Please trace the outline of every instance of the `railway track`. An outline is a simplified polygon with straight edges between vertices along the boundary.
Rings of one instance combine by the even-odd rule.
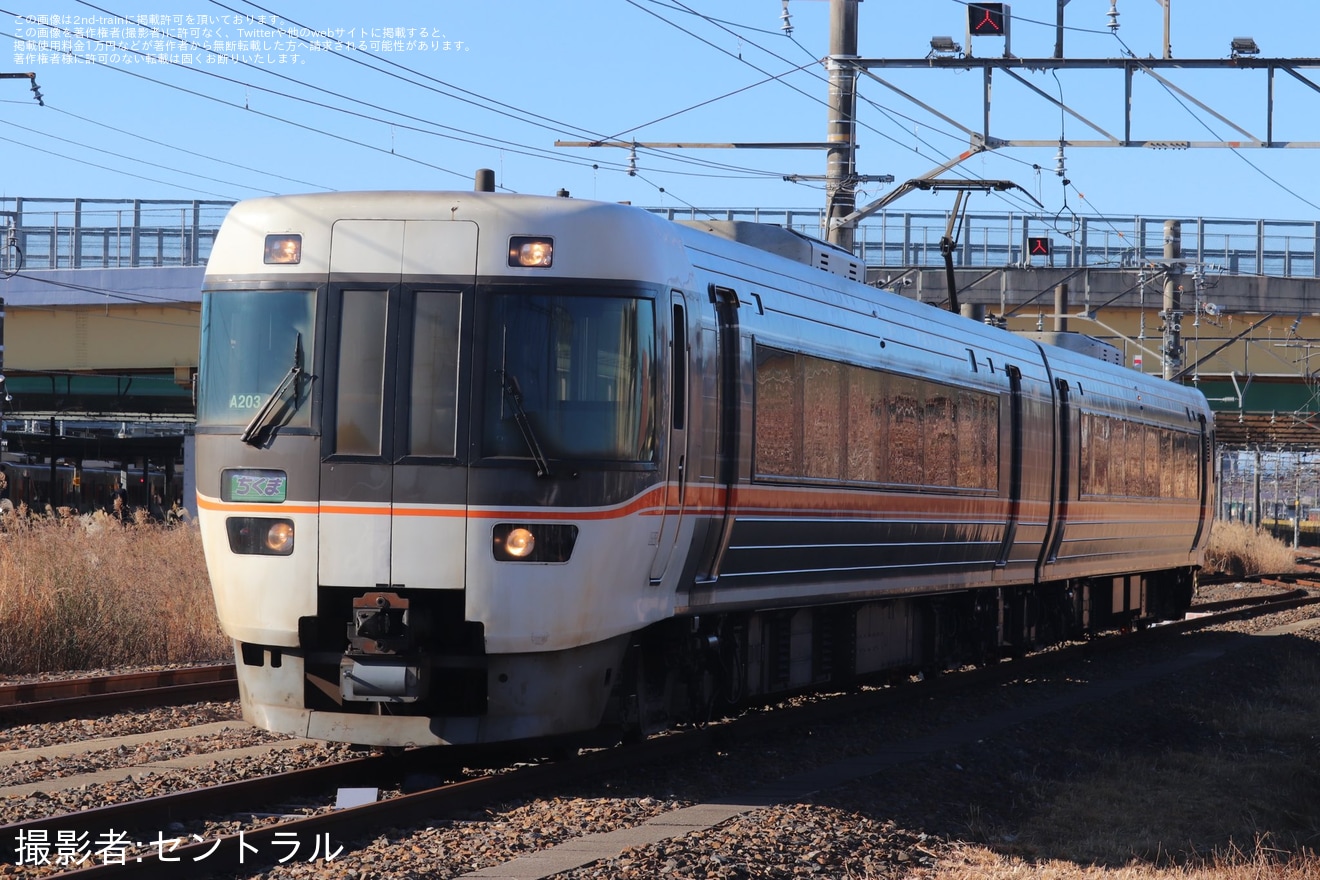
[[[63,720],[90,712],[104,713],[193,702],[237,699],[238,694],[233,663],[177,669],[0,684],[0,723],[41,722]]]
[[[333,854],[342,841],[370,836],[372,829],[414,824],[426,818],[452,816],[648,763],[681,760],[742,740],[875,711],[913,701],[1040,675],[1057,664],[1142,644],[1150,644],[1245,615],[1260,615],[1320,602],[1320,584],[1293,584],[1275,597],[1253,597],[1198,606],[1200,616],[1117,638],[1099,639],[959,673],[931,677],[918,686],[863,691],[817,700],[786,710],[750,711],[738,718],[701,729],[684,729],[637,744],[585,753],[571,760],[523,765],[490,774],[453,779],[453,761],[481,756],[471,750],[421,749],[388,755],[382,754],[324,766],[8,825],[0,829],[11,863],[25,840],[97,840],[112,828],[123,834],[122,864],[87,857],[78,873],[79,878],[128,874],[140,877],[192,876],[255,869],[254,865],[274,863],[292,844]],[[358,786],[400,792],[357,806],[335,809],[335,791]],[[231,827],[236,815],[243,830],[232,833],[200,833],[204,827]],[[226,816],[223,822],[203,826],[204,817]],[[271,813],[310,812],[292,820]]]
[[[91,712],[104,713],[212,700],[234,700],[238,697],[234,664],[215,664],[177,669],[67,678],[17,683],[0,683],[0,723],[40,722],[67,719]],[[1289,574],[1264,574],[1245,578],[1227,576],[1202,579],[1204,583],[1250,582],[1286,590],[1320,590],[1320,580]],[[1230,607],[1235,603],[1255,604],[1269,600],[1268,595],[1193,606],[1196,613]]]

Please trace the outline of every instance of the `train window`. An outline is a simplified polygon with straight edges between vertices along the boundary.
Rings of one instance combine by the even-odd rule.
[[[931,385],[926,390],[923,438],[926,444],[923,457],[925,482],[931,485],[944,486],[957,486],[956,476],[957,452],[955,443],[956,429],[955,398],[953,389],[942,386]]]
[[[851,483],[892,483],[995,490],[998,486],[999,406],[996,396],[758,345],[757,355],[754,457],[757,476],[840,480]]]
[[[843,364],[818,358],[802,357],[802,428],[803,472],[806,477],[837,480],[842,476],[841,470],[843,434],[842,378]]]
[[[802,398],[797,357],[790,353],[757,346],[755,469],[760,474],[783,476],[797,476],[802,474],[801,446]]]
[[[418,291],[414,310],[408,455],[456,456],[456,406],[458,393],[459,331],[461,297],[459,293],[447,291]]]
[[[1141,457],[1143,453],[1141,434],[1141,426],[1121,420],[1117,426],[1120,449],[1120,459],[1112,464],[1121,466],[1123,470],[1123,482],[1117,486],[1116,494],[1136,496],[1141,494],[1142,468]]]
[[[1084,415],[1082,423],[1080,492],[1084,495],[1098,495],[1109,494],[1108,468],[1111,445],[1110,431],[1111,425],[1110,420],[1102,416],[1089,413]]]
[[[642,462],[654,459],[656,437],[655,314],[652,300],[636,297],[533,293],[522,290],[515,294],[494,294],[484,300],[489,311],[486,330],[485,406],[482,448],[486,456],[528,456],[530,441],[519,423],[529,427],[536,443],[547,457]]]
[[[1107,473],[1108,485],[1107,494],[1120,495],[1126,494],[1125,474],[1128,469],[1126,465],[1126,437],[1124,424],[1121,420],[1106,419],[1108,441],[1103,453],[1107,460]]]
[[[1164,463],[1160,470],[1160,477],[1159,496],[1165,498],[1178,497],[1176,493],[1176,476],[1178,468],[1178,456],[1180,452],[1177,439],[1177,435],[1170,431],[1162,430],[1160,434],[1160,461]]]
[[[1144,463],[1144,477],[1141,495],[1148,497],[1159,497],[1161,493],[1161,473],[1172,465],[1172,461],[1161,455],[1161,436],[1163,432],[1154,426],[1145,426],[1144,437],[1144,451],[1142,456]]]
[[[955,477],[957,486],[964,488],[995,489],[998,485],[998,400],[990,395],[960,390],[957,399],[957,436],[955,453],[957,457]]]
[[[1085,495],[1104,495],[1155,498],[1195,499],[1199,490],[1198,462],[1199,438],[1189,433],[1092,414],[1083,414],[1081,421],[1080,494]]]
[[[1200,438],[1194,435],[1180,433],[1176,436],[1175,471],[1175,493],[1178,498],[1196,498],[1198,493],[1199,457]]]
[[[353,455],[381,455],[384,388],[384,369],[387,290],[344,290],[342,294],[340,345],[340,360],[336,388],[336,416],[335,453]]]
[[[1123,464],[1125,477],[1123,494],[1130,496],[1145,496],[1144,426],[1136,423],[1123,422],[1124,449]]]
[[[885,448],[883,398],[884,374],[878,371],[854,367],[848,369],[846,387],[847,410],[845,479],[854,482],[881,482],[885,473]]]
[[[923,412],[920,382],[908,377],[891,376],[887,391],[886,406],[888,417],[886,435],[888,439],[889,467],[888,480],[897,483],[919,485],[925,483],[922,460],[923,448]]]
[[[1154,494],[1150,490],[1150,476],[1156,475],[1155,485],[1158,485],[1157,470],[1159,464],[1158,459],[1148,458],[1149,445],[1147,439],[1151,431],[1147,430],[1147,426],[1136,423],[1128,423],[1127,439],[1128,465],[1128,495],[1140,497],[1149,497]]]
[[[254,290],[246,291],[208,291],[203,295],[197,425],[240,427],[248,424],[281,384],[293,364],[299,340],[307,358],[314,349],[314,297],[311,291]],[[292,405],[283,414],[284,424],[302,428],[310,425],[310,407],[305,406],[308,383],[293,382],[286,393]]]

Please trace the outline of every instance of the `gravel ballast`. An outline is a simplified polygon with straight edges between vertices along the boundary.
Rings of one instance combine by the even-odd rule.
[[[1096,774],[1100,763],[1115,756],[1144,771],[1221,748],[1223,737],[1197,708],[1275,685],[1271,671],[1320,653],[1319,626],[1290,635],[1225,643],[1223,634],[1182,636],[1209,658],[1185,670],[1115,696],[1040,718],[1003,734],[934,753],[805,798],[740,813],[722,823],[634,849],[562,874],[566,878],[920,877],[973,843],[1029,858],[1061,855],[1040,847],[1038,801]],[[332,859],[312,858],[310,839],[283,864],[240,876],[255,878],[450,878],[482,870],[489,876],[511,860],[590,835],[630,828],[689,806],[728,800],[809,769],[909,742],[919,743],[968,720],[1056,698],[1110,675],[1151,665],[1168,652],[1151,646],[1084,663],[1057,677],[1024,680],[970,695],[922,700],[919,704],[731,746],[677,766],[651,767],[481,813],[374,833],[369,839],[330,842],[343,849]],[[87,790],[60,791],[54,783],[87,767],[143,763],[163,757],[264,743],[277,747],[285,738],[240,728],[195,741],[184,738],[128,750],[97,748],[56,760],[0,767],[0,785],[51,778],[48,794],[0,800],[4,822],[80,809],[154,792],[214,784],[248,774],[333,760],[347,754],[342,746],[310,745],[274,749],[262,757],[155,775]],[[31,725],[4,732],[0,747],[78,740],[189,723],[200,726],[235,717],[234,704],[204,704],[63,725]],[[1168,823],[1165,857],[1250,843],[1263,830],[1281,843],[1293,829],[1250,827],[1280,811],[1265,803],[1252,816],[1199,827]],[[1218,627],[1221,632],[1255,634],[1320,613],[1307,607]],[[1264,740],[1231,744],[1254,762],[1276,760],[1297,774],[1296,756]],[[1150,838],[1132,830],[1133,856],[1141,858]]]

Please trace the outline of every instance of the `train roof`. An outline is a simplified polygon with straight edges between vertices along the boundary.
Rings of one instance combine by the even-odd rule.
[[[215,241],[206,271],[209,281],[280,270],[262,264],[260,244],[269,233],[297,233],[303,235],[302,262],[289,268],[288,275],[313,276],[329,272],[332,228],[344,220],[421,221],[470,221],[483,230],[497,230],[500,235],[560,235],[576,244],[556,249],[553,275],[572,277],[634,280],[641,278],[682,287],[691,280],[679,271],[684,262],[677,225],[640,208],[614,203],[561,197],[464,191],[364,191],[286,195],[243,200],[232,207]],[[475,270],[478,276],[509,275],[504,246],[482,248]],[[644,238],[650,243],[644,248],[623,245]]]

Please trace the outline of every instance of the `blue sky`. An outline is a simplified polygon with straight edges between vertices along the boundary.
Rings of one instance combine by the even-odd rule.
[[[828,53],[828,0],[788,0],[792,35],[781,32],[782,0],[641,0],[390,2],[141,0],[0,0],[1,72],[33,71],[47,106],[36,106],[25,79],[0,79],[0,197],[236,199],[281,192],[363,189],[467,189],[477,167],[492,167],[503,189],[684,207],[818,207],[825,201],[821,181],[783,177],[824,175],[821,151],[638,150],[632,176],[628,150],[555,148],[555,141],[618,137],[656,142],[819,141],[826,135],[825,78],[819,59]],[[1055,173],[1057,146],[983,153],[960,166],[970,176],[1013,180],[1044,203],[1044,213],[1320,220],[1320,150],[1162,150],[1071,148],[1065,151],[1067,187]],[[1227,58],[1232,37],[1251,35],[1268,58],[1314,55],[1320,5],[1312,0],[1170,0],[1174,58]],[[860,84],[858,172],[904,179],[920,176],[967,147],[967,139],[949,124],[864,77]],[[924,57],[933,34],[965,42],[966,5],[956,0],[865,0],[860,7],[860,54],[865,57]],[[1071,0],[1066,9],[1068,57],[1160,56],[1164,11],[1159,0],[1118,0],[1120,31],[1109,32],[1107,0]],[[1217,141],[1237,136],[1223,122],[1140,74],[1134,88],[1134,137]],[[1256,136],[1265,135],[1266,79],[1262,71],[1169,72],[1179,86]],[[1001,75],[995,79],[992,134],[1014,138],[1096,138],[1095,133]],[[1123,80],[1119,73],[1023,74],[1109,132],[1122,132]],[[961,122],[980,127],[980,73],[908,69],[884,77]],[[1275,139],[1320,141],[1320,93],[1282,73],[1276,83]],[[1022,58],[1053,54],[1056,0],[1013,2],[1012,51]],[[1026,198],[975,195],[972,211],[1036,211]],[[952,196],[914,194],[893,209],[947,210]],[[70,63],[59,42],[78,39],[70,30],[100,39],[68,45],[80,59],[90,54],[102,63]],[[1002,55],[1003,40],[977,37],[971,46],[976,55]],[[878,199],[890,186],[869,183],[858,201]],[[365,39],[367,52],[332,47],[328,35],[357,47]],[[316,46],[275,31],[307,33]]]

